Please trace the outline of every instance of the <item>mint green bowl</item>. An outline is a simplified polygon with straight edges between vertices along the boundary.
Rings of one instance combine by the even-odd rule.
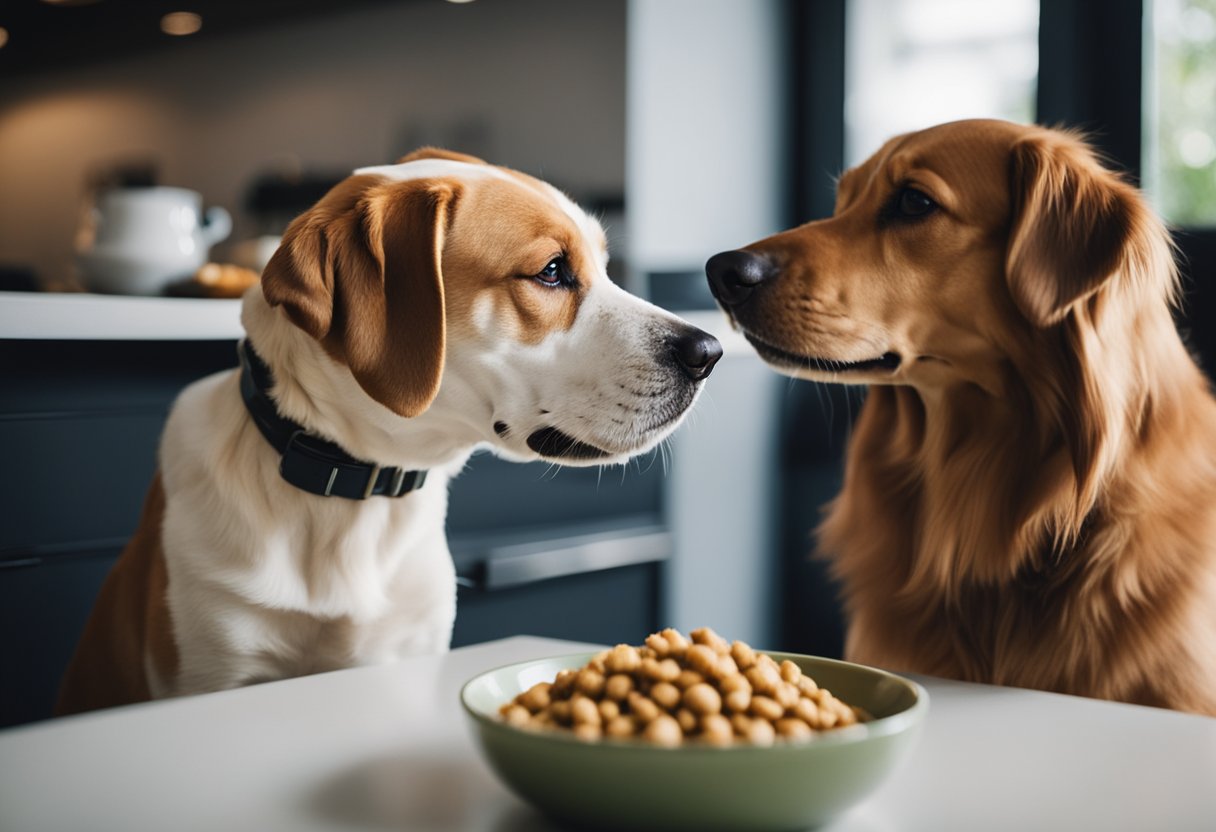
[[[789,659],[836,696],[873,714],[873,721],[817,735],[812,741],[759,747],[741,745],[721,748],[690,744],[669,750],[634,740],[581,741],[563,732],[536,732],[509,727],[498,718],[498,707],[539,681],[552,681],[559,670],[582,667],[596,654],[582,653],[514,664],[486,672],[470,680],[461,691],[461,700],[483,754],[502,781],[521,797],[554,819],[587,827],[619,830],[769,832],[806,829],[830,820],[874,790],[913,746],[928,710],[928,693],[918,684],[883,671],[845,662],[796,654],[768,653],[778,661]]]

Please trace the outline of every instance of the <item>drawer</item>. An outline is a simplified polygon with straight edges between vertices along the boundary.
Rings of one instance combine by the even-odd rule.
[[[649,563],[575,575],[522,585],[498,591],[460,590],[452,647],[518,635],[532,635],[608,644],[636,643],[659,627],[660,563]]]

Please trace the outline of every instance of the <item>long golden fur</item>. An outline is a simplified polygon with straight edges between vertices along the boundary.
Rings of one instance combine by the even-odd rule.
[[[897,137],[839,182],[835,216],[770,237],[744,249],[747,266],[710,264],[711,283],[734,320],[768,361],[786,373],[826,381],[871,385],[849,444],[844,485],[820,528],[819,546],[842,583],[848,620],[847,658],[900,670],[1069,693],[1216,715],[1216,405],[1170,314],[1180,293],[1169,234],[1134,188],[1102,166],[1081,138],[1069,132],[990,121],[966,121]]]

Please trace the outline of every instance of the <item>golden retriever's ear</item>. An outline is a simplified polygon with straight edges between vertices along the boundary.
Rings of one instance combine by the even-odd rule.
[[[348,193],[334,192],[289,227],[282,245],[268,264],[262,278],[263,294],[272,306],[282,306],[292,322],[321,343],[333,357],[346,364],[359,384],[370,396],[402,416],[411,417],[425,411],[437,394],[443,372],[446,334],[442,266],[443,246],[458,188],[448,183],[422,180],[377,185],[365,190],[346,186]]]
[[[1122,264],[1132,233],[1136,208],[1133,189],[1101,166],[1083,143],[1067,136],[1031,138],[1021,141],[1013,148],[1012,175],[1013,222],[1007,254],[1007,278],[1012,297],[1025,317],[1040,328],[1059,322],[1075,303],[1088,297],[1103,285]]]
[[[397,160],[398,164],[427,159],[440,159],[482,165],[487,164],[484,160],[470,155],[431,146],[427,146],[418,149]]]

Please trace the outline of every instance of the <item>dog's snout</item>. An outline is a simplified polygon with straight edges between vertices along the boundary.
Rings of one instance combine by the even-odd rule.
[[[672,350],[678,364],[690,379],[697,381],[707,378],[722,355],[723,351],[721,343],[713,336],[699,329],[691,328],[678,334],[671,343]]]
[[[707,262],[705,267],[711,291],[716,298],[725,305],[732,306],[744,302],[759,284],[775,275],[776,269],[765,257],[742,250],[733,250],[719,253],[711,257]]]

